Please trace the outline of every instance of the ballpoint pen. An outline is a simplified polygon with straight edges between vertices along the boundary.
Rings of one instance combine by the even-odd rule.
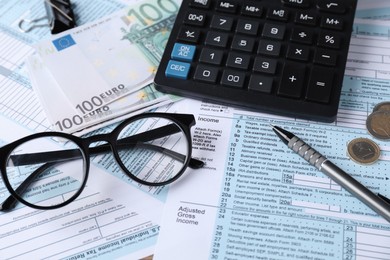
[[[293,134],[277,126],[272,125],[272,129],[283,142],[291,149],[298,154],[308,162],[329,177],[364,203],[377,213],[390,222],[390,204],[389,199],[379,194],[377,195],[372,192],[348,174],[310,146]]]

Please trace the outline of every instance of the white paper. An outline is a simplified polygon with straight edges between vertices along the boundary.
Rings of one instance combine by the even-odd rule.
[[[78,200],[62,209],[47,211],[38,211],[18,204],[18,208],[12,212],[0,213],[0,246],[1,258],[16,257],[16,259],[56,259],[60,258],[69,259],[77,257],[88,256],[92,258],[110,258],[139,259],[153,254],[157,236],[159,220],[162,208],[162,199],[147,193],[128,181],[110,173],[98,165],[92,163],[87,187]],[[43,16],[45,12],[43,2],[38,0],[24,1],[3,1],[0,10],[1,15],[0,32],[1,43],[0,52],[0,146],[4,145],[20,138],[36,132],[42,132],[50,130],[51,126],[30,84],[25,65],[26,60],[34,51],[31,45],[49,36],[51,29],[44,27],[33,30],[26,34],[19,32],[17,24],[21,18],[31,19]],[[75,11],[79,25],[119,10],[126,6],[118,1],[87,1],[73,0]],[[9,195],[0,180],[0,200]],[[147,235],[142,235],[141,231],[149,231]],[[91,224],[94,220],[98,220],[98,225]],[[106,215],[101,215],[105,210],[109,210]],[[115,244],[119,240],[119,247]],[[135,216],[130,218],[125,216]]]
[[[64,92],[46,66],[42,62],[39,55],[31,55],[27,61],[27,66],[29,71],[31,83],[40,102],[44,110],[53,130],[68,133],[75,133],[79,135],[95,130],[105,125],[114,123],[129,117],[133,114],[140,113],[168,103],[173,101],[173,96],[169,95],[161,95],[155,90],[153,85],[150,84],[135,92],[124,96],[117,100],[84,115],[80,115],[79,111],[73,106],[66,96]]]

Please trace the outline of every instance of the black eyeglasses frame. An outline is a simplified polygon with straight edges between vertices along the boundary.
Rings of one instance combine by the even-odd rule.
[[[165,113],[154,112],[156,113],[145,113],[134,116],[122,122],[109,133],[94,135],[84,138],[61,132],[46,132],[36,133],[19,139],[0,148],[0,166],[1,176],[6,187],[11,195],[0,206],[0,211],[5,211],[14,207],[17,201],[21,202],[27,206],[38,209],[54,209],[62,207],[72,202],[81,194],[85,187],[89,176],[90,164],[90,155],[100,153],[90,151],[97,148],[101,152],[107,148],[111,150],[117,163],[124,173],[133,180],[143,185],[154,186],[164,186],[173,182],[180,178],[188,167],[196,169],[203,167],[204,163],[202,161],[192,158],[192,141],[190,129],[196,123],[193,115],[189,114]],[[84,178],[79,190],[73,196],[62,203],[51,206],[41,206],[33,204],[25,200],[18,195],[10,183],[7,176],[6,169],[7,161],[11,156],[12,151],[21,144],[41,137],[62,137],[74,143],[79,147],[83,157],[84,163]],[[185,135],[187,144],[187,154],[181,170],[173,177],[168,180],[156,183],[146,181],[138,178],[130,172],[122,162],[119,156],[117,146],[118,136],[125,127],[135,121],[144,119],[147,118],[163,118],[171,121],[177,125]],[[155,129],[153,133],[144,133],[135,135],[134,139],[138,141],[144,141],[156,139],[173,133],[172,130],[166,129],[164,134],[163,127],[158,128],[160,129]],[[90,145],[96,142],[106,142],[105,144],[95,147],[90,148]],[[157,130],[161,130],[159,134]]]

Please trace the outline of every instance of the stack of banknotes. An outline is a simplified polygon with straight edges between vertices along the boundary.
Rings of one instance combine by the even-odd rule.
[[[152,82],[180,4],[180,0],[164,1],[145,0],[137,3],[109,16],[94,22],[80,26],[57,35],[36,45],[36,53],[28,59],[27,63],[30,76],[34,90],[41,102],[48,119],[53,126],[53,130],[76,134],[82,134],[142,112],[176,101],[178,97],[161,93],[156,91]]]

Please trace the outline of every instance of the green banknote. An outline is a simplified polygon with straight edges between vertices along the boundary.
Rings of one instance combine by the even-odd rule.
[[[109,104],[114,101],[139,90],[153,82],[154,76],[179,5],[175,0],[148,0],[138,2],[118,12],[94,22],[83,25],[59,34],[51,39],[39,43],[35,47],[44,64],[53,76],[60,88],[62,93],[73,107],[83,116]]]
[[[54,129],[60,131],[73,133],[83,131],[92,130],[113,120],[118,120],[133,113],[138,113],[178,100],[176,96],[161,93],[156,90],[152,82],[180,4],[177,0],[145,0],[102,19],[70,30],[36,46],[38,56],[30,58],[29,68],[34,88]],[[61,103],[61,109],[57,108]]]
[[[141,2],[137,5],[129,9],[126,15],[121,18],[126,26],[122,27],[121,30],[123,34],[123,39],[128,40],[131,44],[135,44],[148,59],[153,64],[157,67],[160,61],[162,55],[178,11],[180,6],[180,0],[150,0]]]

